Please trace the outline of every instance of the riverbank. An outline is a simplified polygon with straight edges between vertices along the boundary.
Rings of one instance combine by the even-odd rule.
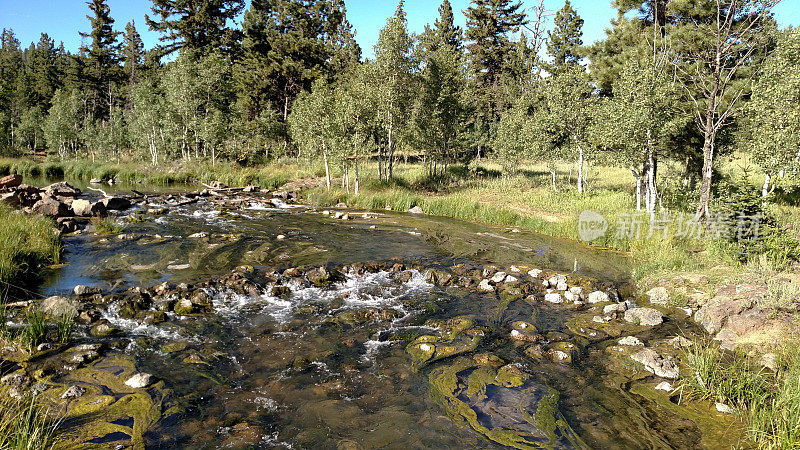
[[[40,216],[22,214],[18,211],[10,207],[0,203],[0,260],[0,293],[5,304],[6,295],[17,293],[19,289],[29,284],[31,276],[44,266],[60,262],[61,242],[53,222]]]
[[[663,311],[669,325],[679,320],[694,323],[717,342],[704,347],[698,338],[692,350],[653,346],[660,354],[673,356],[685,373],[702,373],[704,381],[699,384],[685,381],[671,394],[691,396],[725,406],[747,423],[751,439],[764,447],[793,445],[800,440],[791,427],[796,417],[784,411],[799,408],[800,400],[790,395],[796,374],[800,372],[800,358],[794,357],[800,284],[790,261],[779,262],[767,252],[745,263],[728,241],[647,237],[646,227],[640,239],[622,239],[611,233],[593,245],[629,252],[633,260],[633,277],[640,293],[624,299]],[[338,187],[330,190],[321,186],[318,172],[286,164],[282,169],[291,188],[303,188],[302,200],[321,209],[346,204],[342,214],[356,210],[391,210],[404,212],[416,208],[415,212],[501,226],[512,237],[515,230],[528,230],[555,237],[578,240],[578,216],[587,209],[601,214],[612,225],[636,210],[628,173],[620,169],[601,169],[589,192],[580,196],[569,187],[567,169],[560,172],[560,192],[554,193],[533,166],[526,173],[507,180],[484,166],[456,170],[445,180],[429,180],[420,165],[399,165],[394,184],[377,183],[371,167],[364,169],[360,195]],[[618,328],[619,311],[607,313],[603,304],[586,310],[582,329],[592,328],[608,333]],[[207,184],[223,171],[218,172],[197,170],[190,176],[176,168],[172,173],[183,173],[181,182],[197,187],[199,172]],[[777,205],[789,220],[777,224],[791,230],[791,219],[796,220],[791,203]],[[247,196],[222,205],[225,214],[238,214]],[[170,210],[169,203],[139,216],[136,220],[158,217]],[[256,168],[247,173],[277,174],[277,168]],[[109,169],[98,164],[80,180]],[[225,235],[213,245],[223,245],[234,237]],[[764,383],[754,385],[743,382],[755,376]],[[163,174],[149,173],[145,179],[165,179]],[[254,254],[272,254],[269,245]],[[731,355],[750,353],[750,358],[734,359]],[[474,284],[487,275],[475,275]],[[232,182],[232,186],[251,184]],[[198,233],[196,239],[207,239]]]

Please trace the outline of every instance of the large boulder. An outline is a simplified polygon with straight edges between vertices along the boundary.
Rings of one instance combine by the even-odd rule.
[[[80,195],[81,191],[77,188],[73,186],[66,182],[60,182],[49,185],[45,189],[45,194],[58,197],[76,197]]]
[[[32,208],[32,212],[46,216],[55,218],[60,217],[68,217],[74,214],[70,206],[55,197],[46,194],[42,199],[35,203]]]
[[[755,302],[752,298],[745,298],[735,299],[725,296],[717,296],[696,312],[694,320],[699,324],[709,333],[714,334],[720,331],[725,325],[730,317],[738,315],[753,306]]]
[[[112,211],[122,211],[126,210],[131,207],[132,203],[129,199],[122,197],[109,197],[99,201],[107,210]]]
[[[23,176],[14,174],[1,178],[0,179],[0,189],[8,189],[17,187],[22,184]]]
[[[76,216],[84,217],[97,216],[101,217],[106,215],[107,213],[105,205],[101,202],[90,202],[89,200],[77,199],[73,201],[71,206],[73,211]]]
[[[662,313],[654,309],[648,308],[634,308],[626,310],[624,317],[625,321],[631,323],[644,326],[656,326],[663,323],[663,317]]]
[[[78,311],[75,302],[67,298],[59,296],[54,296],[43,300],[40,306],[41,310],[50,317],[56,318],[66,316],[73,318],[77,317]]]

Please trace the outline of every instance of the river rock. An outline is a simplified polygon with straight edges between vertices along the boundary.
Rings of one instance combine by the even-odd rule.
[[[32,212],[45,216],[54,218],[61,217],[68,217],[73,215],[73,212],[69,205],[52,196],[47,195],[42,197],[42,199],[35,203],[32,208]]]
[[[97,287],[93,287],[82,285],[78,285],[74,287],[73,292],[74,295],[80,297],[91,296],[102,293],[101,289]]]
[[[334,281],[336,281],[340,278],[332,271],[327,270],[325,267],[319,267],[319,268],[310,270],[306,272],[306,276],[309,282],[318,287],[322,287]]]
[[[671,359],[664,358],[654,350],[650,349],[644,349],[632,355],[631,354],[631,359],[644,365],[645,369],[659,377],[670,379],[678,379],[680,374],[677,364]]]
[[[66,182],[60,182],[49,185],[45,189],[45,194],[48,195],[58,197],[76,197],[80,195],[81,191],[73,186]]]
[[[634,336],[628,336],[623,338],[618,341],[619,345],[635,347],[644,347],[644,343],[638,338]]]
[[[109,197],[100,201],[107,210],[112,211],[122,211],[126,210],[130,208],[132,204],[130,200],[126,198],[122,197]]]
[[[6,176],[0,179],[0,189],[8,189],[17,187],[22,184],[23,178],[21,175],[11,174],[13,175]]]
[[[424,214],[424,210],[419,206],[415,206],[409,210],[409,213],[414,214]]]
[[[648,291],[645,295],[648,302],[652,304],[662,306],[666,306],[669,304],[670,296],[668,290],[664,287],[657,287]]]
[[[528,270],[528,275],[532,278],[539,278],[541,275],[543,271],[539,269],[533,269],[529,271]]]
[[[729,406],[725,404],[718,402],[715,405],[715,406],[718,412],[725,414],[735,414],[735,410]]]
[[[478,289],[482,291],[489,292],[494,291],[494,286],[492,285],[488,279],[484,279],[479,283],[478,288]]]
[[[97,337],[106,337],[110,336],[119,332],[119,330],[115,327],[107,320],[101,318],[90,330],[90,335]]]
[[[135,389],[139,389],[149,387],[153,382],[153,375],[146,373],[136,373],[128,379],[125,383],[125,385]]]
[[[59,397],[62,399],[69,399],[78,398],[82,396],[87,391],[83,387],[76,385],[72,385]]]
[[[654,309],[648,308],[635,308],[633,309],[628,309],[625,313],[624,318],[626,322],[632,323],[644,326],[655,326],[663,324],[663,317],[662,313]]]
[[[564,300],[561,294],[557,293],[549,293],[545,295],[544,300],[547,302],[555,304],[560,304],[564,303]]]
[[[604,292],[600,291],[595,291],[590,293],[587,297],[588,303],[593,304],[601,303],[610,301],[609,295]]]
[[[660,383],[655,387],[655,390],[671,392],[674,390],[673,385],[668,382],[665,381]]]
[[[496,272],[498,273],[494,274],[490,280],[493,283],[497,284],[501,283],[505,280],[507,276],[506,272]]]
[[[42,301],[40,308],[47,315],[54,318],[67,316],[73,318],[77,317],[78,313],[76,305],[71,300],[64,297],[56,296],[52,296]]]
[[[76,216],[85,217],[96,216],[101,217],[105,216],[107,212],[105,206],[100,202],[94,202],[94,203],[84,199],[77,199],[72,202],[71,208]]]
[[[627,303],[623,302],[624,303],[618,303],[607,305],[603,308],[603,313],[607,315],[618,314],[623,314],[629,309]]]

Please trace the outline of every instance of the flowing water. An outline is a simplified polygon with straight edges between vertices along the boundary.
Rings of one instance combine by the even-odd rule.
[[[210,315],[184,317],[169,313],[169,321],[159,324],[121,317],[112,305],[102,315],[122,331],[130,344],[112,351],[135,356],[137,368],[165,381],[165,407],[144,433],[148,448],[509,448],[701,448],[718,437],[715,430],[669,400],[655,398],[647,375],[632,376],[631,361],[609,364],[608,348],[618,340],[601,331],[581,334],[567,324],[586,314],[575,308],[513,299],[462,287],[433,285],[425,275],[426,269],[515,265],[594,278],[628,292],[629,260],[623,255],[529,233],[438,218],[392,213],[352,214],[355,221],[336,220],[310,208],[248,200],[228,209],[206,200],[183,206],[170,206],[159,196],[127,212],[122,236],[76,235],[65,240],[64,266],[47,274],[42,290],[45,296],[68,293],[78,284],[102,287],[105,293],[120,293],[135,287],[149,288],[165,282],[195,284],[229,274],[239,266],[243,272],[322,266],[345,268],[345,277],[323,288],[297,281],[288,284],[289,295],[272,296],[266,284],[256,293],[244,294],[222,287],[209,289],[215,312]],[[417,364],[407,345],[419,336],[439,336],[449,333],[445,320],[468,320],[475,344],[451,357]],[[580,348],[571,364],[530,356],[507,335],[517,321],[534,324],[546,345],[567,342]],[[469,390],[484,368],[470,364],[488,354],[531,375],[524,383],[486,382],[477,395]],[[636,335],[647,341],[694,332],[687,323],[674,319],[655,330],[640,330]],[[558,393],[550,414],[560,425],[549,427],[530,419],[527,408],[544,411],[543,398]],[[437,387],[452,367],[461,395]],[[127,434],[110,433],[94,443],[124,445]],[[399,262],[410,268],[402,277],[385,269]],[[526,437],[522,441],[502,436],[509,430]],[[471,413],[457,409],[460,404],[469,404]],[[381,263],[364,270],[358,263]],[[163,208],[158,214],[135,214]]]

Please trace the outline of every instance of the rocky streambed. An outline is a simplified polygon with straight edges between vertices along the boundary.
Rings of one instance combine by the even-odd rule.
[[[122,227],[117,234],[97,234],[94,224],[82,218],[111,196],[95,192],[45,196],[70,206],[75,226],[65,227],[65,266],[47,272],[37,307],[51,317],[73,316],[77,324],[68,343],[58,345],[53,337],[32,352],[9,345],[2,349],[2,382],[11,395],[38,394],[38,399],[64,414],[65,448],[465,448],[719,448],[739,444],[744,433],[736,419],[706,403],[680,402],[672,387],[685,369],[683,352],[702,331],[681,309],[645,302],[626,281],[627,261],[624,256],[522,232],[417,215],[352,211],[342,208],[322,212],[295,203],[295,194],[213,186],[198,192],[148,195],[139,193],[114,196],[130,203],[101,212]],[[8,308],[10,327],[25,327],[26,304]]]

